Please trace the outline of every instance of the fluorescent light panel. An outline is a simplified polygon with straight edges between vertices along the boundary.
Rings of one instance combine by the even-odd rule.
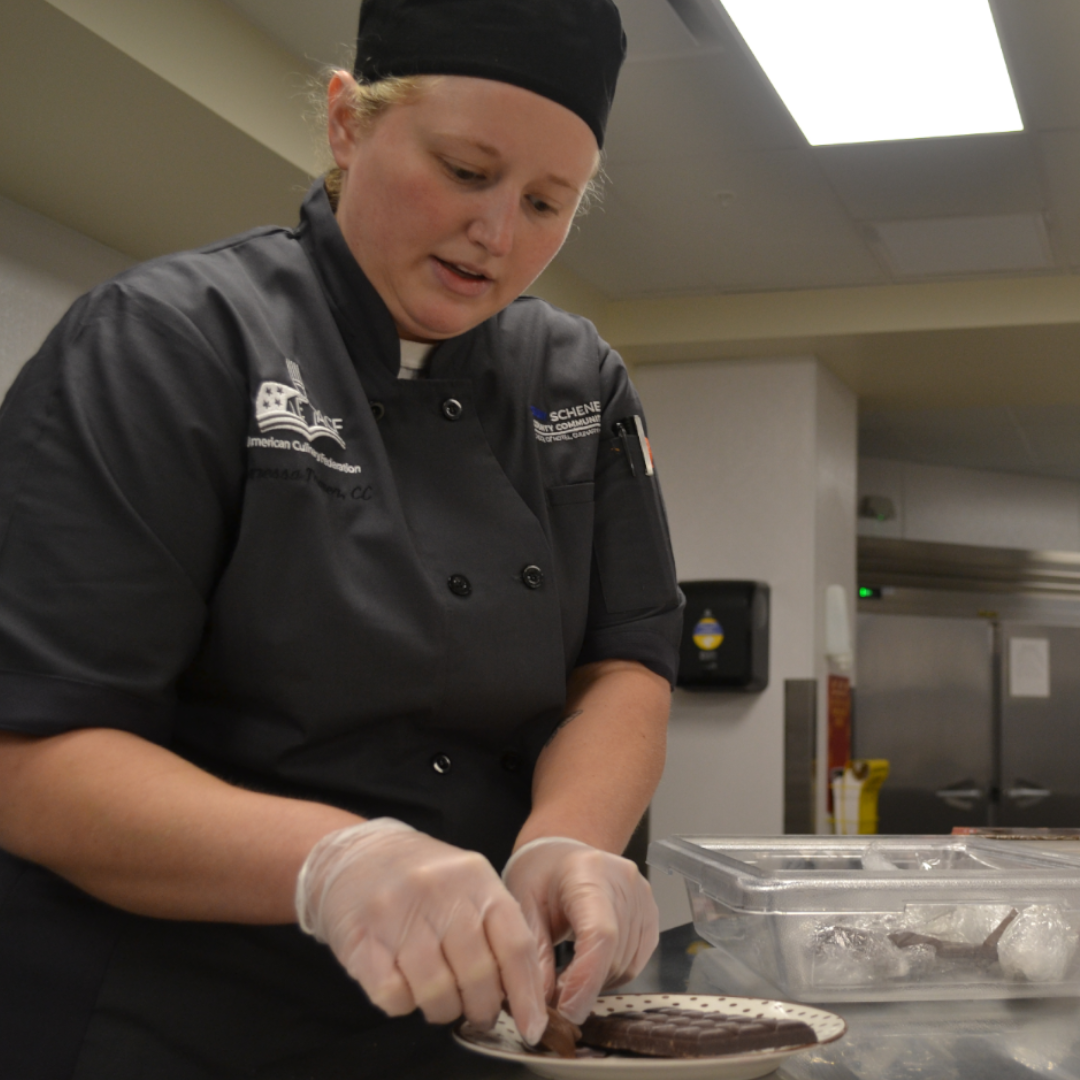
[[[811,145],[822,145],[939,137],[1022,130],[1023,125],[987,0],[723,0],[724,6]]]

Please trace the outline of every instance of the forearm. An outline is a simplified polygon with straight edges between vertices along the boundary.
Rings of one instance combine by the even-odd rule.
[[[259,923],[284,923],[294,921],[293,897],[296,875],[311,848],[325,833],[363,819],[329,806],[246,791],[219,780],[167,750],[130,734],[110,729],[86,729],[38,740],[0,732],[0,848],[46,866],[101,900],[139,914],[167,918]]]
[[[533,808],[517,839],[516,848],[540,836],[566,836],[615,853],[621,853],[649,803],[662,772],[665,758],[667,720],[670,708],[670,688],[667,681],[636,662],[610,660],[576,669],[569,683],[566,718],[538,759],[533,782]]]

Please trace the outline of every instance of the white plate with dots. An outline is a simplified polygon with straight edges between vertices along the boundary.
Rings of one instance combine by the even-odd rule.
[[[548,1080],[655,1080],[754,1080],[775,1070],[789,1056],[838,1039],[844,1034],[847,1025],[838,1015],[807,1005],[755,998],[706,995],[637,993],[601,996],[593,1012],[602,1015],[667,1007],[754,1018],[799,1020],[812,1027],[818,1043],[698,1058],[596,1057],[562,1058],[551,1052],[532,1050],[524,1043],[512,1019],[504,1011],[492,1031],[481,1032],[464,1023],[455,1032],[455,1039],[464,1047],[484,1055],[521,1064]]]

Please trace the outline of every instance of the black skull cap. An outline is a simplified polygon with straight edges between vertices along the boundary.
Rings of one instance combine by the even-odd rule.
[[[388,78],[421,75],[457,75],[490,79],[520,86],[570,109],[589,125],[601,148],[618,76],[626,51],[626,39],[614,0],[362,0],[354,75],[359,81],[369,83]]]

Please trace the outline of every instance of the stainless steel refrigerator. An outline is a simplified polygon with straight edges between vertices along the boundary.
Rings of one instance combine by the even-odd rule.
[[[856,757],[882,757],[890,760],[890,774],[880,793],[880,830],[886,833],[947,832],[957,825],[1080,828],[1080,552],[1035,552],[859,537],[859,612],[858,616],[853,750]]]
[[[989,617],[965,617],[867,612],[858,615],[857,642],[858,671],[854,733],[855,756],[888,758],[891,773],[879,796],[881,833],[948,832],[955,826],[1080,827],[1080,628]]]

